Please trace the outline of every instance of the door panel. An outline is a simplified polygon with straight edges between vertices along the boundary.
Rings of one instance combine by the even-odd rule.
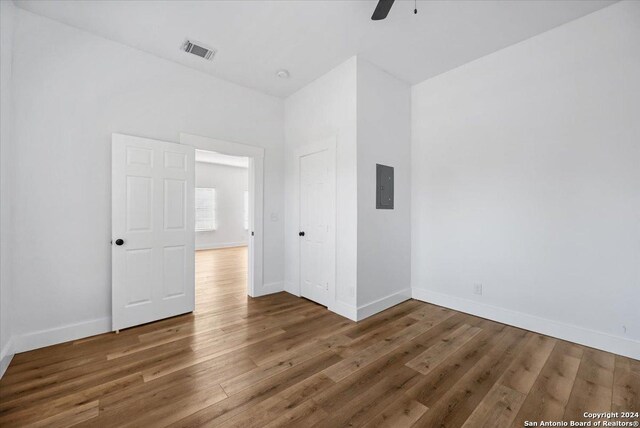
[[[171,298],[184,295],[185,291],[185,277],[181,274],[185,271],[186,255],[185,246],[172,246],[164,248],[164,258],[163,262],[164,274],[164,282],[163,280],[164,289],[163,298]]]
[[[127,176],[127,188],[126,192],[127,200],[127,212],[126,216],[127,226],[127,231],[131,232],[136,231],[150,231],[152,227],[152,217],[153,185],[151,177]]]
[[[305,235],[300,237],[300,261],[301,295],[325,306],[329,304],[328,294],[329,290],[329,274],[330,270],[329,259],[330,250],[328,246],[329,225],[328,210],[329,202],[328,197],[330,193],[328,172],[329,168],[328,150],[324,150],[300,157],[300,226]]]
[[[130,165],[152,166],[153,156],[153,150],[149,149],[134,147],[127,147],[127,165],[132,166]]]
[[[165,230],[185,230],[186,202],[186,180],[165,179],[164,184],[164,216]]]
[[[135,305],[149,304],[153,301],[152,290],[153,268],[153,249],[149,248],[140,248],[142,249],[125,250],[126,256],[126,288],[128,298],[126,304],[127,307]]]
[[[171,168],[186,171],[186,164],[187,160],[184,153],[164,152],[164,164],[165,168]]]
[[[112,248],[112,328],[116,330],[188,312],[194,311],[195,284],[194,273],[195,238],[194,225],[194,148],[182,145],[129,136],[114,134],[112,152],[112,231],[114,244]],[[114,245],[119,238],[125,242],[121,245]]]

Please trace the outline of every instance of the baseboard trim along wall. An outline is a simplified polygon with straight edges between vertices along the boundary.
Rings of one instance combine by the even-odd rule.
[[[195,248],[197,250],[202,250],[219,249],[224,248],[243,247],[248,245],[248,243],[246,242],[231,242],[227,243],[211,244],[196,245]]]
[[[66,325],[44,330],[22,334],[14,335],[5,346],[0,355],[0,373],[4,372],[14,354],[24,352],[70,341],[77,340],[112,331],[111,317],[105,317],[84,322]],[[283,291],[283,282],[279,281],[262,285],[262,289],[256,297],[275,293]]]
[[[360,321],[410,299],[412,294],[411,288],[407,288],[377,300],[358,307],[337,300],[328,306],[328,310],[353,321]],[[285,282],[283,291],[287,292],[297,297],[301,296],[294,292],[293,284]]]
[[[359,321],[381,312],[411,298],[499,322],[587,346],[640,360],[640,342],[633,340],[551,320],[454,296],[414,287],[405,289],[370,303],[358,307],[337,301],[329,307],[329,310],[354,321]],[[20,335],[14,335],[0,352],[0,378],[6,369],[14,354],[105,333],[111,331],[111,319],[107,317]],[[259,296],[285,291],[283,281],[265,284]]]
[[[482,303],[421,288],[412,287],[412,297],[418,300],[499,322],[546,335],[598,349],[636,359],[640,359],[640,342],[630,339],[612,335],[560,322],[547,319],[524,313]]]
[[[4,347],[0,352],[0,378],[2,378],[12,359],[14,355],[13,348],[13,341],[11,337],[7,342]]]
[[[299,287],[295,286],[291,281],[284,281],[284,291],[285,291],[297,297],[301,297],[299,290]]]
[[[339,315],[349,319],[353,321],[357,321],[358,313],[358,309],[356,306],[350,305],[337,300],[331,304],[327,309]]]
[[[341,301],[336,300],[328,306],[328,310],[353,321],[358,321],[358,307],[345,303]],[[284,291],[298,298],[302,297],[300,291],[299,286],[295,285],[289,281],[284,281]]]
[[[376,314],[410,299],[412,292],[410,288],[408,288],[366,304],[357,307],[340,301],[335,301],[328,309],[337,314],[357,322]]]
[[[258,297],[276,293],[284,291],[284,286],[282,281],[276,281],[278,282],[266,283],[268,284],[263,284],[262,289],[257,291],[255,295],[252,297]]]
[[[410,299],[412,295],[412,288],[407,288],[382,298],[358,307],[357,312],[357,321],[360,321]]]
[[[111,331],[111,317],[105,317],[88,321],[29,333],[20,335],[13,335],[13,352],[18,353],[66,342],[80,339]]]

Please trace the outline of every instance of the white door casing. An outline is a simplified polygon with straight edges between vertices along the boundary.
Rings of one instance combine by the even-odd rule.
[[[248,173],[249,177],[249,228],[250,232],[248,250],[248,281],[247,292],[249,296],[256,297],[268,294],[269,290],[265,289],[263,282],[263,215],[264,173],[264,148],[185,133],[180,133],[180,143],[201,150],[206,150],[228,155],[247,157],[249,161]]]
[[[195,307],[195,233],[194,228],[195,152],[192,147],[178,144],[113,133],[112,143],[112,329],[117,330],[193,311]]]
[[[304,232],[304,236],[299,236],[299,267],[300,295],[330,308],[335,300],[335,150],[334,140],[328,140],[305,147],[298,152],[298,170],[299,232]]]

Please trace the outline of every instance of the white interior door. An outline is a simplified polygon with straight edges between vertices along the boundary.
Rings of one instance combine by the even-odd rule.
[[[332,272],[331,261],[332,255],[330,233],[331,195],[329,168],[330,162],[328,150],[322,150],[317,152],[301,156],[300,161],[300,263],[301,295],[325,306],[329,305],[329,291]]]
[[[194,147],[113,133],[112,146],[112,315],[113,330],[117,330],[193,311],[195,307],[195,237],[194,226],[195,160]]]

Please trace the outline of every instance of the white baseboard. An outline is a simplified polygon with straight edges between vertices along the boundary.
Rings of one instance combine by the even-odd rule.
[[[329,310],[353,321],[358,321],[358,310],[356,306],[350,305],[340,301],[336,301],[328,307]]]
[[[336,300],[328,306],[328,310],[353,321],[358,321],[358,307]],[[297,297],[301,297],[300,290],[298,286],[289,281],[284,281],[284,291]]]
[[[13,352],[18,353],[57,344],[88,337],[112,331],[111,317],[107,317],[88,321],[34,332],[21,335],[13,335]]]
[[[335,302],[329,305],[328,310],[349,319],[353,321],[357,321],[358,312],[356,307],[339,301],[335,301]],[[301,295],[298,288],[294,286],[291,282],[285,280],[284,285],[284,291],[300,299]]]
[[[357,320],[359,321],[376,314],[405,301],[410,299],[412,295],[412,288],[407,288],[367,304],[359,306],[357,310]]]
[[[282,281],[278,281],[278,282],[267,283],[263,285],[261,290],[256,291],[256,294],[252,297],[258,297],[262,296],[276,293],[284,291],[283,283]]]
[[[241,247],[246,246],[249,244],[246,242],[231,242],[227,243],[204,244],[196,244],[195,248],[196,250],[200,250],[219,249],[224,248]]]
[[[543,318],[536,316],[474,301],[421,288],[412,287],[412,298],[467,313],[499,322],[539,333],[561,339],[602,350],[640,360],[640,342],[630,339],[612,335],[589,329]]]
[[[6,344],[5,345],[0,351],[0,359],[3,359],[8,356],[14,354],[13,349],[13,337],[10,337]]]
[[[391,307],[410,299],[412,294],[411,288],[407,288],[398,292],[358,307],[337,300],[329,305],[328,310],[356,322],[362,320],[385,310]],[[284,287],[285,291],[297,297],[301,297],[291,282],[285,282]]]
[[[300,291],[298,287],[291,282],[289,281],[285,281],[284,284],[284,291],[285,291],[297,297],[301,297]]]
[[[0,368],[4,368],[5,360],[9,354],[24,352],[44,347],[101,334],[112,331],[111,317],[105,317],[84,322],[57,327],[19,335],[14,335],[2,351],[0,364]],[[264,284],[257,297],[264,295],[271,294],[283,291],[283,284],[282,281]]]
[[[1,379],[9,365],[14,355],[13,348],[13,338],[10,338],[0,352],[0,379]]]

